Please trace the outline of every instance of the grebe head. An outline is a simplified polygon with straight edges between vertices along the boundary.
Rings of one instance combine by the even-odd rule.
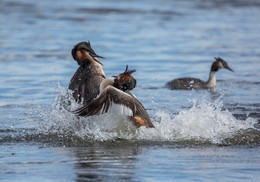
[[[229,67],[228,63],[221,58],[219,57],[215,57],[215,60],[217,61],[213,62],[211,69],[211,71],[216,72],[220,69],[224,68],[229,70],[233,72],[235,72]]]
[[[104,60],[104,57],[97,55],[92,48],[89,41],[87,42],[81,42],[75,45],[71,52],[72,55],[75,61],[77,61],[79,65],[81,65],[86,61],[91,60],[96,62],[102,65],[104,65],[96,58],[103,58]]]
[[[137,71],[135,69],[133,70],[128,70],[128,66],[127,64],[125,71],[122,73],[116,76],[115,77],[115,87],[121,90],[126,91],[130,91],[135,88],[136,84],[136,80],[135,79],[131,74]]]

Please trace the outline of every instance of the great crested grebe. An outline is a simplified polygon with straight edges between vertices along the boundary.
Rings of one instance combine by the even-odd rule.
[[[188,78],[190,77],[185,78],[181,78],[175,79],[167,83],[166,82],[166,87],[167,87],[173,90],[181,90],[200,89],[215,89],[216,87],[216,72],[220,69],[225,68],[233,72],[233,70],[228,66],[227,62],[222,59],[223,58],[217,57],[219,58],[215,58],[215,63],[214,61],[211,67],[208,81],[205,82],[199,79],[195,78]]]
[[[75,100],[79,103],[83,101],[83,104],[87,104],[91,102],[99,93],[99,87],[101,82],[106,78],[103,70],[101,66],[103,64],[96,58],[105,58],[96,54],[93,49],[92,49],[89,41],[87,42],[81,42],[75,45],[71,52],[72,55],[74,59],[79,65],[79,67],[70,81],[69,86],[68,88],[73,91],[73,96]]]
[[[143,106],[140,101],[137,100],[135,96],[132,95],[129,91],[135,88],[136,82],[133,76],[131,74],[136,70],[127,70],[128,68],[127,66],[125,72],[113,77],[108,78],[102,81],[100,85],[100,95],[87,105],[84,106],[73,112],[80,116],[88,116],[99,115],[105,113],[115,113],[115,114],[128,116],[131,121],[132,121],[136,127],[146,126],[148,128],[153,128],[154,126],[150,119],[148,114]]]

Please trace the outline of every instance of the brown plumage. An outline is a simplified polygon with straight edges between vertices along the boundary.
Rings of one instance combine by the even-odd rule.
[[[136,80],[134,78],[131,74],[137,71],[135,69],[133,70],[128,70],[128,66],[127,64],[125,71],[122,73],[116,76],[116,78],[115,82],[116,88],[117,88],[124,91],[129,91],[135,88],[136,84]]]

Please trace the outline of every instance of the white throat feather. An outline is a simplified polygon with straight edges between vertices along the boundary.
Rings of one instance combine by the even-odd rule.
[[[105,79],[100,83],[100,93],[102,93],[105,89],[106,87],[110,85],[113,86],[115,81],[115,78],[114,77],[110,77]]]
[[[216,72],[212,71],[211,70],[208,81],[206,82],[208,83],[206,83],[209,88],[216,87]]]

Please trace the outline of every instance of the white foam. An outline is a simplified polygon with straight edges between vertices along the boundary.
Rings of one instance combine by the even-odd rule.
[[[213,143],[221,143],[222,140],[233,135],[237,132],[241,130],[245,130],[250,128],[254,128],[254,125],[257,121],[251,118],[247,118],[246,120],[237,120],[232,114],[232,113],[226,110],[222,111],[222,104],[219,100],[212,103],[205,100],[201,100],[198,104],[194,99],[194,104],[190,109],[186,110],[181,110],[176,116],[172,116],[168,113],[162,111],[158,111],[154,114],[161,123],[155,123],[155,130],[150,132],[143,131],[139,132],[139,138],[143,139],[149,137],[154,140],[174,141],[187,140],[191,140],[193,139],[201,141],[209,141]]]
[[[46,111],[46,113],[41,115],[41,120],[42,122],[39,127],[40,132],[56,133],[72,135],[79,137],[97,140],[99,141],[114,140],[120,138],[130,140],[130,139],[160,141],[177,141],[188,140],[209,141],[213,143],[221,143],[222,140],[233,135],[238,131],[253,128],[257,121],[255,119],[249,118],[245,120],[238,120],[227,110],[223,110],[222,102],[218,100],[214,102],[211,102],[204,99],[198,101],[193,99],[193,106],[189,109],[180,110],[178,114],[174,115],[158,109],[152,117],[155,128],[149,128],[143,127],[136,129],[135,128],[130,120],[128,120],[127,116],[118,115],[113,113],[107,113],[102,115],[89,117],[76,117],[73,113],[68,111],[68,109],[74,110],[79,107],[79,104],[75,103],[72,98],[69,91],[59,86],[60,93],[57,97],[50,111]],[[69,102],[70,104],[69,108],[63,106]],[[122,113],[128,112],[122,110]]]
[[[118,105],[114,104],[110,113],[103,114],[98,116],[86,117],[79,117],[75,115],[72,111],[80,107],[81,105],[75,102],[72,96],[70,91],[58,85],[59,94],[54,101],[52,106],[50,110],[44,111],[40,108],[36,108],[38,113],[40,113],[41,121],[36,127],[39,132],[47,134],[48,133],[53,133],[73,135],[79,137],[92,139],[100,141],[118,139],[118,138],[131,139],[136,132],[136,128],[129,119],[125,116],[114,114],[114,112],[118,112],[119,107],[121,112],[126,115],[131,115],[131,110],[127,108],[123,107],[123,108]]]

